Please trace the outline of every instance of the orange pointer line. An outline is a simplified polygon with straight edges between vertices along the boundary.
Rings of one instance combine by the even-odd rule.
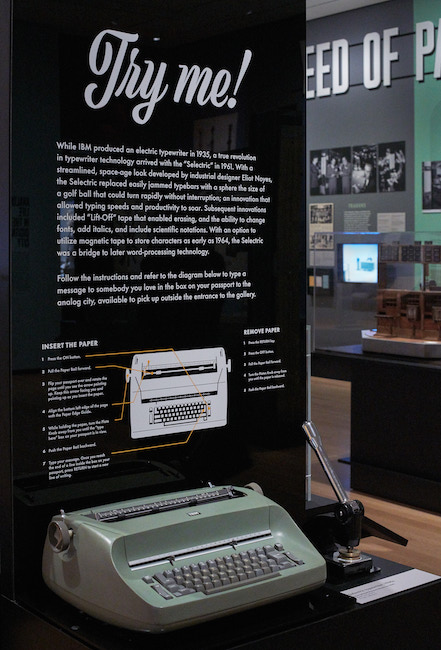
[[[208,406],[208,404],[191,377],[180,359],[173,348],[166,348],[162,349],[152,349],[140,351],[109,353],[86,354],[85,357],[94,357],[113,356],[129,354],[138,354],[150,352],[157,352],[172,351],[181,366],[206,406]],[[192,430],[184,441],[172,443],[167,443],[160,445],[156,445],[145,447],[123,450],[111,452],[112,455],[148,450],[158,448],[162,448],[187,444],[191,437],[204,411],[202,410]],[[97,368],[113,367],[128,370],[128,368],[111,364],[107,366],[97,366]],[[123,400],[123,409],[125,404],[125,396],[127,388],[127,382],[126,385]],[[139,391],[135,395],[135,399]]]
[[[131,352],[130,354],[139,354],[147,352],[155,352],[172,351],[176,358],[178,362],[181,366],[192,384],[204,403],[208,406],[208,404],[182,362],[178,356],[173,348],[169,348],[165,349],[158,349],[141,351],[135,352]],[[119,366],[115,364],[108,364],[110,365],[96,366],[97,369],[112,368],[118,368],[126,370],[129,370],[129,368],[123,366]],[[88,355],[84,355],[89,357],[96,356],[103,356],[112,355],[112,353],[103,353],[105,354]],[[146,369],[146,371],[137,371],[142,373],[141,381],[148,372]],[[139,390],[135,395],[134,399],[137,397]],[[114,353],[117,354],[128,354],[130,353]],[[134,400],[129,402],[129,403],[133,403]],[[134,370],[131,367],[130,370]]]
[[[123,401],[119,403],[113,403],[112,406],[122,406],[121,417],[115,419],[115,421],[120,421],[123,419],[124,411],[124,407],[126,404],[130,404],[134,402],[140,390],[140,386],[134,396],[134,400],[126,403],[127,385],[126,381],[123,398]],[[96,366],[97,369],[112,368],[127,370],[134,370],[130,368],[113,364],[108,365]],[[144,371],[137,371],[142,373],[141,380],[143,379],[146,374],[155,374],[146,370]]]
[[[120,403],[113,403],[112,406],[122,406],[121,415],[119,418],[115,418],[115,421],[120,421],[123,419],[125,406],[134,403],[140,391],[140,384],[137,390],[132,401],[126,401],[126,398],[128,382],[126,381],[123,398],[123,401]],[[146,370],[142,371],[141,382],[145,375],[149,374],[153,375],[155,373]]]
[[[202,410],[192,430],[189,434],[187,438],[183,441],[171,443],[167,443],[159,445],[155,445],[146,447],[116,451],[111,452],[111,455],[123,454],[126,453],[142,451],[154,449],[158,448],[162,448],[187,444],[191,437],[204,411]]]
[[[119,418],[115,418],[114,422],[118,421],[122,421],[124,416],[125,399],[126,397],[128,382],[126,382],[125,385],[123,397],[123,401],[121,405],[122,406],[121,410],[121,414]],[[112,404],[115,405],[115,406],[120,404]]]
[[[86,358],[91,357],[115,356],[121,355],[134,354],[141,354],[151,352],[159,352],[172,351],[174,352],[173,348],[165,348],[163,349],[152,349],[137,351],[116,352],[114,353],[106,353],[86,354],[85,356]]]
[[[174,349],[172,349],[173,352],[179,363],[188,377],[190,381],[193,385],[195,389],[205,404],[207,406],[209,405],[208,404],[199,390],[197,386],[188,372],[182,362],[177,355]],[[198,421],[200,417],[201,416],[199,416]],[[198,420],[196,423],[197,424]]]

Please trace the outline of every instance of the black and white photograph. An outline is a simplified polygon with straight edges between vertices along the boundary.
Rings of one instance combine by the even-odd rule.
[[[318,203],[310,205],[310,225],[319,225],[325,224],[331,229],[333,225],[333,211],[334,205],[331,203]]]
[[[423,188],[422,197],[423,205],[422,207],[424,212],[437,212],[441,211],[441,161],[424,161],[422,164],[422,184]]]
[[[339,160],[338,164],[339,170],[339,174],[337,186],[340,191],[336,192],[339,194],[351,194],[352,165],[351,158],[351,152],[350,147],[345,147],[336,150],[339,154]]]
[[[310,194],[314,196],[322,195],[326,195],[326,170],[328,158],[328,150],[316,150],[310,152],[310,164],[309,168],[310,176]]]
[[[310,154],[310,191],[311,195],[328,195],[351,194],[351,174],[352,170],[351,157],[351,151],[350,147],[335,148],[311,151]]]
[[[318,251],[329,250],[334,250],[334,237],[333,233],[326,233],[316,232],[310,239],[310,249]]]
[[[328,149],[328,160],[326,169],[327,191],[328,195],[351,194],[351,174],[352,166],[350,160],[350,147],[343,147],[341,148]]]
[[[405,142],[379,143],[378,150],[378,168],[379,192],[385,192],[403,191],[406,189],[405,174],[406,169]]]
[[[369,193],[377,192],[377,164],[378,160],[377,151],[377,145],[359,145],[352,148],[352,194]]]

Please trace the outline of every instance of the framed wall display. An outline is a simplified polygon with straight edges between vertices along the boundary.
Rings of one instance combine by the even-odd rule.
[[[309,205],[309,248],[316,251],[325,250],[333,250],[334,246],[333,235],[332,236],[334,221],[334,203],[314,203]]]
[[[48,521],[59,509],[209,484],[261,482],[265,491],[300,519],[304,511],[304,443],[301,426],[305,413],[305,229],[301,180],[303,172],[302,20],[297,20],[299,10],[280,2],[250,2],[248,13],[233,3],[171,0],[165,9],[157,2],[88,2],[80,9],[68,0],[33,2],[14,1],[12,63],[11,233],[11,277],[11,319],[11,364],[2,366],[2,380],[12,391],[12,412],[2,403],[2,419],[12,431],[12,493],[5,495],[8,514],[14,504],[14,544],[2,540],[2,548],[11,548],[12,560],[2,573],[2,588],[7,595],[38,610],[41,605],[41,553]],[[7,209],[1,214],[1,229],[8,229]],[[8,341],[7,324],[3,324],[1,340]],[[31,550],[26,540],[30,528],[34,537]]]

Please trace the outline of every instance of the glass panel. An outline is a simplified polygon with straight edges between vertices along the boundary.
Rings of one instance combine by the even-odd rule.
[[[304,444],[301,426],[305,411],[304,272],[304,224],[301,184],[303,173],[303,75],[300,44],[304,26],[291,2],[237,3],[194,1],[150,2],[83,2],[18,0],[14,3],[12,201],[13,423],[17,596],[40,607],[42,545],[49,519],[59,509],[212,483],[260,481],[265,491],[299,517],[304,511]]]

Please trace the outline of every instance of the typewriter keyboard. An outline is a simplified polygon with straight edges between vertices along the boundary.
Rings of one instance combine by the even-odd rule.
[[[282,544],[275,544],[259,547],[251,550],[235,553],[209,560],[170,569],[143,577],[144,582],[148,584],[166,600],[199,592],[208,595],[253,583],[279,575],[283,570],[304,564],[305,563],[290,552],[285,550]]]
[[[173,424],[176,422],[188,420],[190,421],[205,420],[211,415],[211,406],[210,402],[194,401],[196,402],[186,403],[181,405],[175,404],[167,406],[160,406],[150,410],[150,424]]]

